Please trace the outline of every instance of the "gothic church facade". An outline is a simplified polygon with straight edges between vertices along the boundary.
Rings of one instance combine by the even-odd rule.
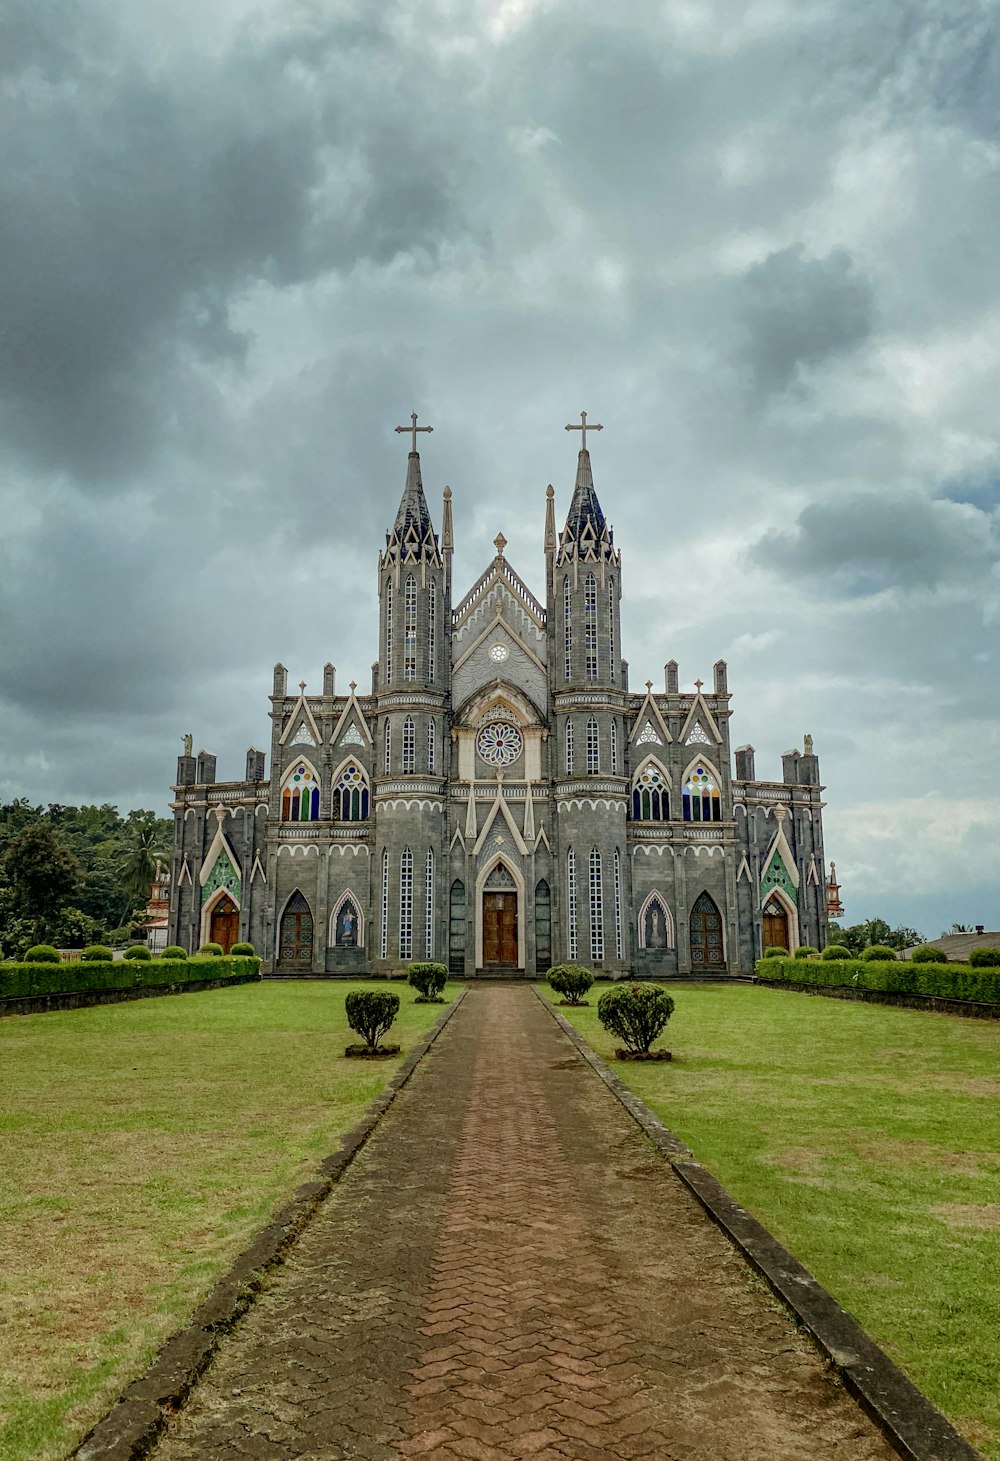
[[[595,490],[585,433],[566,525],[557,532],[553,488],[548,489],[544,534],[545,600],[540,602],[510,564],[500,535],[493,560],[461,600],[454,602],[452,502],[446,487],[440,538],[434,529],[423,489],[415,430],[400,507],[378,562],[379,648],[370,691],[337,694],[333,665],[324,668],[322,692],[290,691],[284,665],[274,668],[268,777],[263,751],[249,750],[244,781],[217,782],[215,757],[186,745],[177,772],[169,938],[191,950],[208,941],[249,940],[263,956],[265,973],[348,975],[400,970],[413,960],[443,961],[456,977],[498,972],[533,977],[558,961],[580,962],[607,976],[746,973],[765,947],[825,944],[827,916],[819,765],[810,740],[782,757],[781,780],[757,781],[752,746],[731,750],[727,664],[715,662],[710,683],[681,688],[676,662],[666,663],[663,689],[631,690],[620,638],[623,562]]]

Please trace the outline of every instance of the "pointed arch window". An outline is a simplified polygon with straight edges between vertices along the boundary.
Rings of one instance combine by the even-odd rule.
[[[435,773],[436,765],[436,737],[435,724],[432,718],[428,720],[427,737],[427,766],[428,772]]]
[[[380,911],[380,956],[383,960],[387,957],[388,941],[389,878],[389,857],[388,850],[384,848],[382,853],[381,870]]]
[[[578,910],[577,893],[576,857],[574,848],[570,848],[567,854],[567,943],[569,957],[571,961],[576,959],[578,954],[577,917]]]
[[[572,773],[574,764],[574,734],[572,720],[567,720],[565,728],[565,768],[567,773]]]
[[[610,578],[608,589],[608,625],[609,641],[608,645],[609,659],[609,680],[612,685],[616,681],[615,658],[615,586],[613,578]]]
[[[613,876],[614,880],[614,912],[616,955],[619,961],[623,955],[622,897],[621,880],[621,859],[620,850],[616,848],[614,854]]]
[[[586,766],[588,774],[596,774],[600,772],[600,746],[598,724],[596,718],[590,716],[587,726],[586,749]]]
[[[407,577],[404,588],[404,681],[412,681],[416,679],[417,594],[415,577],[411,574]]]
[[[684,784],[682,796],[683,808],[683,821],[688,822],[721,822],[721,800],[719,790],[713,775],[703,763],[698,763],[691,772]]]
[[[363,821],[368,818],[370,797],[368,779],[362,768],[352,763],[345,767],[338,780],[335,790],[335,812],[341,821]]]
[[[591,945],[591,957],[596,960],[604,960],[603,901],[602,872],[602,860],[600,852],[595,846],[590,853],[589,874]]]
[[[568,683],[572,677],[572,630],[571,607],[571,589],[568,575],[564,580],[563,603],[564,637],[564,678]]]
[[[611,770],[612,774],[618,774],[618,737],[617,722],[613,719],[610,728],[610,748]]]
[[[387,580],[385,587],[385,683],[391,683],[393,671],[393,588],[391,580]]]
[[[415,769],[415,736],[414,723],[411,715],[404,718],[402,733],[402,773],[412,773]]]
[[[588,681],[596,681],[598,677],[598,639],[597,616],[597,586],[595,574],[588,573],[585,580],[584,595],[584,640],[586,677]]]
[[[655,763],[647,762],[638,772],[633,780],[632,799],[632,817],[634,821],[650,821],[657,822],[669,820],[669,790],[665,775]]]
[[[428,678],[433,681],[436,677],[436,629],[437,607],[437,587],[436,580],[432,579],[429,586],[427,595],[428,605],[428,626],[427,639],[428,661]]]
[[[429,960],[433,959],[434,949],[434,874],[435,866],[433,850],[428,849],[426,856],[425,869],[425,957]]]
[[[403,849],[400,858],[400,904],[399,949],[400,958],[408,960],[412,958],[413,918],[413,860],[412,853],[408,847]]]
[[[293,767],[282,790],[281,817],[282,822],[305,822],[318,820],[320,808],[320,797],[318,784],[310,768],[303,763],[293,763]]]
[[[384,771],[388,774],[391,768],[391,721],[387,718],[384,725]]]

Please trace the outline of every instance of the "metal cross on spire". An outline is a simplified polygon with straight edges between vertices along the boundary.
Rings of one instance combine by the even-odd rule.
[[[584,410],[581,414],[581,425],[567,424],[565,428],[567,431],[576,430],[580,430],[582,434],[581,441],[581,449],[585,451],[587,448],[586,436],[588,429],[594,431],[599,431],[603,429],[603,426],[599,424],[588,424],[587,419],[587,414]]]
[[[415,453],[417,450],[417,432],[432,432],[434,428],[430,426],[418,427],[416,423],[418,418],[416,412],[411,412],[411,426],[398,426],[394,429],[397,433],[406,432],[411,432],[412,436],[412,442],[411,451]]]

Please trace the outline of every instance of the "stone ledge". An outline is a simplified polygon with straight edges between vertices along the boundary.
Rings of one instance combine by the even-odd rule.
[[[254,1303],[269,1270],[281,1261],[357,1154],[467,994],[464,988],[442,1013],[359,1123],[344,1136],[339,1149],[320,1165],[318,1178],[300,1185],[289,1200],[237,1259],[194,1313],[190,1323],[167,1340],[146,1372],[128,1385],[118,1402],[90,1431],[70,1454],[79,1461],[135,1461],[149,1454],[166,1423],[166,1413],[180,1409],[224,1337]]]
[[[959,1435],[952,1425],[803,1266],[751,1215],[741,1208],[715,1177],[697,1161],[685,1146],[588,1046],[569,1022],[535,989],[535,993],[578,1051],[665,1156],[680,1179],[753,1268],[791,1312],[836,1371],[849,1392],[883,1432],[896,1451],[908,1461],[983,1461],[979,1453]]]

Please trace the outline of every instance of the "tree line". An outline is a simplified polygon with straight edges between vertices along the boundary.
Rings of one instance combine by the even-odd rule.
[[[172,835],[172,822],[146,810],[133,810],[123,817],[114,805],[72,807],[58,804],[34,807],[24,798],[0,806],[0,951],[7,958],[20,956],[32,944],[43,942],[62,948],[81,948],[92,942],[121,943],[140,934],[157,860],[168,861]]]

